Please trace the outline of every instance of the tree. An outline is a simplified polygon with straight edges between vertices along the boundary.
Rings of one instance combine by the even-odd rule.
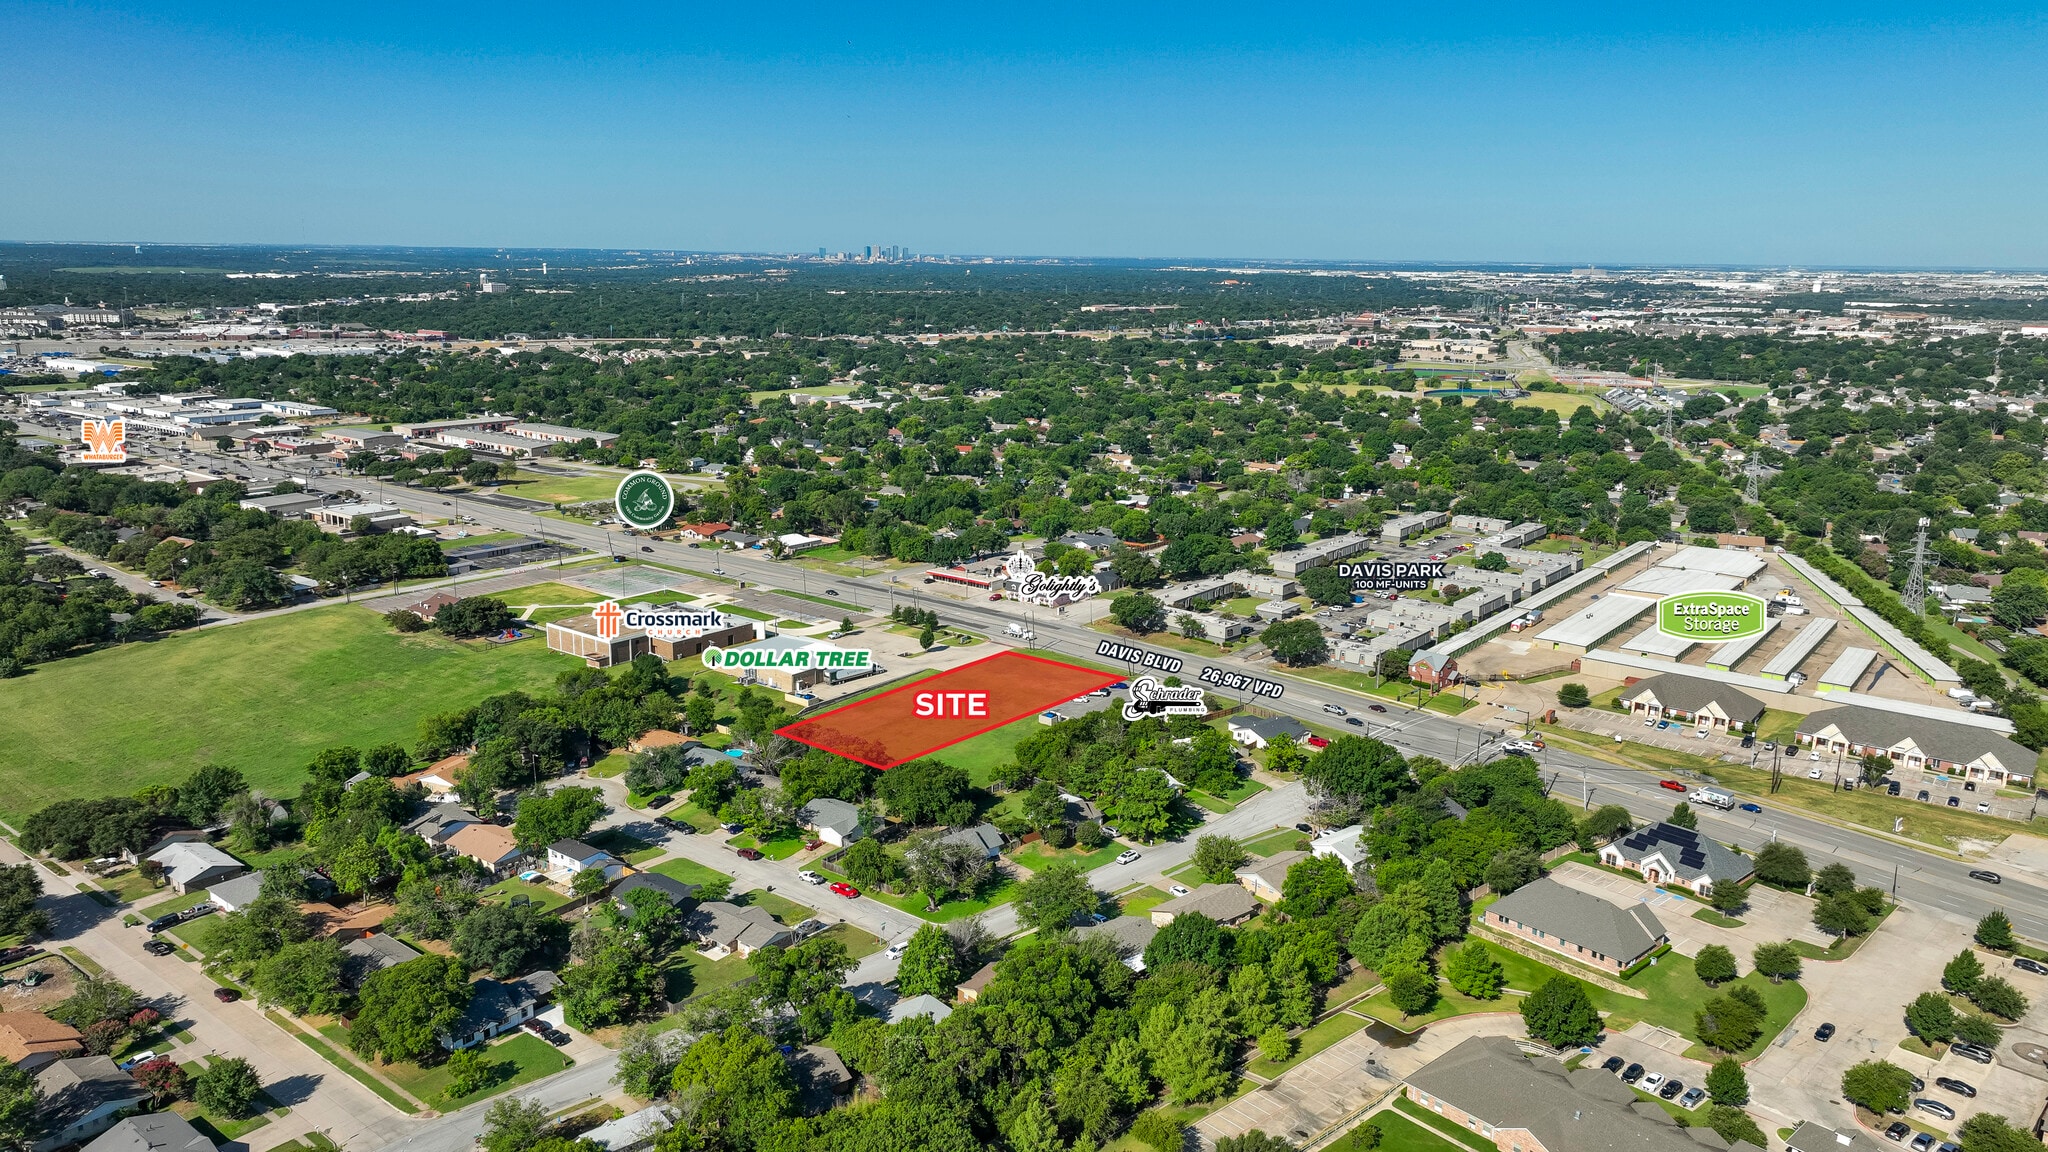
[[[193,1100],[210,1111],[229,1119],[243,1119],[253,1114],[255,1102],[262,1090],[261,1080],[252,1064],[245,1058],[216,1056],[192,1079]]]
[[[378,971],[365,980],[358,994],[358,1012],[350,1034],[351,1047],[359,1056],[379,1056],[388,1061],[423,1061],[440,1051],[439,1039],[460,1017],[470,994],[465,965],[453,958],[430,954]]]
[[[1444,978],[1459,992],[1474,999],[1491,1000],[1499,998],[1506,981],[1503,964],[1493,956],[1486,943],[1475,938],[1456,948],[1447,948],[1444,963]]]
[[[1011,1120],[1005,1131],[1011,1152],[1066,1152],[1064,1143],[1060,1138],[1059,1127],[1041,1095],[1032,1095]]]
[[[894,879],[898,871],[895,861],[880,843],[870,838],[862,838],[848,848],[840,863],[848,878],[861,887],[878,887]]]
[[[20,865],[0,865],[0,934],[9,935],[45,934],[49,927],[49,916],[35,906],[44,891],[37,868],[25,863]]]
[[[1971,999],[1980,1009],[2010,1021],[2015,1021],[2025,1015],[2029,1005],[2026,997],[2005,978],[1994,976],[1980,980],[1971,994]]]
[[[936,632],[933,626],[928,623],[920,631],[918,642],[921,649],[929,650],[936,642]]]
[[[1984,967],[1971,949],[1966,948],[1945,965],[1941,980],[1944,988],[1967,997],[1973,992],[1984,975]]]
[[[219,764],[207,764],[193,772],[177,789],[178,813],[195,827],[206,827],[215,820],[232,797],[247,790],[246,780],[237,769]]]
[[[1122,774],[1114,793],[1103,805],[1105,818],[1111,820],[1124,836],[1148,844],[1165,835],[1171,823],[1177,796],[1164,774],[1156,770],[1143,769]]]
[[[1913,1077],[1907,1070],[1886,1061],[1862,1061],[1844,1072],[1842,1082],[1843,1097],[1878,1115],[1904,1111],[1909,1102]]]
[[[1166,609],[1158,599],[1146,593],[1137,592],[1114,599],[1110,607],[1110,616],[1115,623],[1132,632],[1142,635],[1160,631],[1166,624]]]
[[[1993,951],[2006,952],[2013,950],[2015,941],[2010,920],[2001,909],[1995,909],[1979,920],[1974,936],[1977,943]]]
[[[1749,1088],[1742,1064],[1732,1057],[1723,1057],[1712,1066],[1706,1078],[1706,1088],[1715,1103],[1738,1107],[1749,1102]]]
[[[1906,1006],[1905,1019],[1910,1031],[1929,1044],[1943,1044],[1953,1038],[1956,1015],[1952,1002],[1943,994],[1931,991],[1922,993]]]
[[[1781,888],[1802,889],[1809,883],[1811,873],[1805,853],[1799,848],[1781,841],[1773,841],[1760,848],[1754,859],[1754,868],[1758,880]]]
[[[161,1108],[168,1106],[171,1102],[187,1098],[191,1090],[188,1074],[180,1064],[168,1057],[157,1057],[136,1068],[132,1074],[138,1085],[150,1093],[152,1105]],[[12,1140],[0,1139],[7,1147],[18,1147]],[[0,1098],[7,1094],[0,1089]]]
[[[1570,708],[1581,708],[1589,706],[1591,699],[1589,691],[1584,684],[1569,682],[1561,685],[1557,693],[1557,701],[1560,706]]]
[[[1197,869],[1209,883],[1233,883],[1236,870],[1247,862],[1249,855],[1239,842],[1228,835],[1202,835],[1198,840],[1193,859]]]
[[[1296,861],[1287,868],[1282,887],[1283,898],[1278,906],[1279,910],[1292,917],[1313,918],[1325,915],[1341,901],[1355,893],[1349,868],[1338,857],[1311,855]]]
[[[1955,1027],[1955,1035],[1958,1040],[1989,1048],[1995,1048],[2003,1040],[2003,1030],[1996,1022],[1981,1014],[1970,1013],[1959,1015]]]
[[[1317,604],[1328,606],[1348,605],[1352,602],[1353,596],[1349,581],[1339,574],[1335,568],[1330,566],[1321,566],[1307,569],[1298,578],[1304,592]]]
[[[1600,1017],[1584,987],[1579,981],[1562,974],[1550,978],[1522,1002],[1520,1009],[1526,1028],[1531,1036],[1553,1047],[1591,1044],[1601,1033]]]
[[[1435,978],[1419,963],[1406,960],[1387,965],[1382,975],[1390,1000],[1406,1016],[1414,1016],[1428,1011],[1437,999]]]
[[[1745,1143],[1758,1148],[1767,1147],[1768,1143],[1761,1129],[1750,1115],[1739,1107],[1717,1103],[1708,1110],[1708,1127],[1732,1146]]]
[[[445,1092],[450,1098],[470,1095],[480,1091],[492,1082],[496,1068],[494,1062],[487,1061],[481,1051],[473,1048],[451,1052],[445,1063],[445,1069],[451,1080]]]
[[[1382,741],[1353,736],[1338,737],[1311,761],[1303,772],[1311,790],[1322,795],[1355,802],[1364,807],[1375,809],[1390,803],[1405,789],[1413,785],[1414,778],[1406,761],[1397,750]]]
[[[1830,896],[1838,896],[1850,894],[1856,890],[1856,878],[1854,872],[1846,865],[1838,862],[1828,864],[1819,870],[1813,877],[1813,887],[1817,893]]]
[[[1157,1039],[1149,1044],[1154,1068],[1172,1101],[1183,1105],[1213,1098],[1224,1090],[1232,1079],[1224,993],[1213,987],[1196,994],[1184,1007],[1173,1004],[1156,1005],[1141,1032],[1141,1042],[1150,1034]],[[1162,1012],[1167,1014],[1163,1019],[1174,1023],[1170,1029],[1163,1027]]]
[[[1714,884],[1707,897],[1709,903],[1716,911],[1731,916],[1743,909],[1749,902],[1748,886],[1730,880]]]
[[[1536,853],[1525,847],[1517,846],[1501,850],[1488,864],[1482,874],[1482,880],[1493,893],[1504,896],[1542,876],[1542,863]]]
[[[470,967],[488,969],[495,977],[510,977],[532,968],[565,943],[569,925],[557,917],[543,911],[538,903],[513,904],[482,903],[460,921],[451,940],[457,955]],[[656,898],[666,907],[667,901],[656,894]]]
[[[1752,956],[1754,970],[1770,979],[1773,984],[1781,983],[1786,979],[1799,977],[1803,967],[1801,957],[1788,943],[1766,943],[1755,946]]]
[[[701,1099],[696,1125],[697,1132],[711,1147],[750,1148],[758,1145],[794,1113],[798,1096],[786,1062],[773,1042],[743,1026],[737,1025],[703,1036],[684,1053],[672,1077],[672,1090],[677,1096],[696,1095]]]
[[[1701,948],[1694,961],[1695,973],[1706,984],[1714,987],[1737,976],[1737,962],[1732,952],[1723,945],[1711,944]]]
[[[1814,903],[1813,920],[1816,926],[1839,937],[1862,934],[1870,929],[1872,919],[1861,903],[1849,896],[1822,896]]]
[[[1096,911],[1102,899],[1078,864],[1071,860],[1057,860],[1027,878],[1019,888],[1016,901],[1019,922],[1042,931],[1054,931],[1087,921],[1089,914]]]
[[[1053,781],[1043,779],[1036,782],[1022,797],[1021,814],[1026,823],[1034,830],[1042,833],[1048,828],[1065,820],[1067,803],[1061,793],[1059,785]]]
[[[331,940],[306,940],[288,945],[258,965],[252,982],[261,1002],[266,1005],[281,1005],[297,1015],[332,1014],[341,1008],[346,997],[343,987],[344,955],[339,944]]]
[[[1958,1131],[1963,1152],[2029,1152],[2040,1147],[2040,1141],[2034,1138],[2024,1127],[2015,1125],[2002,1114],[1979,1112],[1963,1121]]]
[[[521,799],[513,831],[520,844],[530,850],[542,849],[561,840],[576,838],[584,834],[609,810],[599,789],[592,787],[563,787],[542,795],[527,795]]]
[[[1666,822],[1674,826],[1690,830],[1696,830],[1698,826],[1698,817],[1686,801],[1680,801],[1675,806],[1670,816]]]
[[[1711,998],[1695,1015],[1696,1032],[1700,1042],[1721,1052],[1739,1053],[1751,1046],[1761,1033],[1765,1013],[1751,997],[1740,995],[1754,990],[1738,984],[1729,993]]]
[[[1327,643],[1320,626],[1311,618],[1277,621],[1268,625],[1261,634],[1260,640],[1272,653],[1275,658],[1292,667],[1303,667],[1321,664],[1329,657]]]
[[[1579,823],[1575,833],[1575,840],[1588,851],[1594,851],[1603,844],[1631,830],[1633,826],[1633,816],[1626,808],[1619,805],[1603,805],[1591,813]]]
[[[913,837],[905,847],[904,866],[913,887],[927,898],[927,911],[935,911],[943,901],[955,895],[976,892],[993,874],[993,866],[985,852],[978,847],[952,840],[937,832],[925,832]]]
[[[963,825],[972,820],[973,808],[966,800],[970,784],[963,770],[935,760],[915,760],[897,766],[882,774],[876,784],[876,793],[893,815],[912,825],[952,824]]]
[[[1187,913],[1176,917],[1157,932],[1145,949],[1143,956],[1147,971],[1160,971],[1176,963],[1195,963],[1219,970],[1227,966],[1230,956],[1230,939],[1216,921],[1199,913]]]
[[[1161,1110],[1147,1110],[1137,1115],[1129,1131],[1134,1138],[1158,1152],[1181,1152],[1185,1142],[1184,1127]]]
[[[1282,774],[1292,774],[1302,772],[1308,765],[1311,758],[1289,732],[1279,732],[1271,739],[1266,747],[1267,757],[1266,767],[1269,771]]]
[[[464,597],[444,606],[436,612],[433,623],[435,629],[451,636],[468,637],[494,634],[511,626],[516,618],[504,601],[488,596]]]
[[[949,1002],[956,994],[961,977],[957,954],[951,934],[939,924],[925,924],[913,934],[899,963],[898,972],[898,992],[903,997],[927,994]]]
[[[484,1128],[477,1141],[485,1152],[526,1152],[540,1142],[553,1123],[548,1109],[536,1099],[507,1096],[494,1102],[485,1114]],[[662,1089],[667,1089],[665,1076]]]
[[[594,954],[585,962],[571,966],[562,973],[563,989],[559,997],[568,1024],[584,1031],[639,1019],[648,1014],[658,1001],[658,969],[644,940],[622,931],[603,934]]]
[[[672,1075],[687,1042],[683,1033],[655,1030],[651,1025],[639,1025],[629,1030],[622,1043],[613,1082],[628,1094],[644,1102],[667,1092]],[[499,1152],[489,1147],[486,1135],[486,1152]]]

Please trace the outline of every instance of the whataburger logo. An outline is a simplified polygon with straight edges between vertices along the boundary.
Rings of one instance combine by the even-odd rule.
[[[123,420],[102,421],[88,418],[81,423],[81,438],[86,448],[81,458],[86,463],[125,463],[127,456],[125,449],[125,424]]]
[[[1702,643],[1719,643],[1745,639],[1761,635],[1768,623],[1765,601],[1747,593],[1728,591],[1697,591],[1665,597],[1657,601],[1656,614],[1658,632]]]
[[[591,611],[599,637],[608,642],[616,639],[628,628],[641,631],[655,639],[670,641],[697,637],[731,627],[731,621],[720,612],[705,610],[652,609],[639,606],[622,606],[615,601],[605,601]]]

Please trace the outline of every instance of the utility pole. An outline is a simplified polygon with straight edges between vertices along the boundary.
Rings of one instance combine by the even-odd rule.
[[[1929,518],[1923,517],[1919,519],[1914,543],[1914,550],[1905,590],[1906,606],[1916,615],[1924,617],[1926,596],[1925,579],[1927,532],[1930,522]]]

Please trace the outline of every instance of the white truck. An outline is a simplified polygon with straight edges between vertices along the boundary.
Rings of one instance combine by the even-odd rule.
[[[1707,805],[1724,810],[1733,810],[1738,800],[1733,794],[1721,788],[1702,785],[1689,794],[1688,799],[1691,803]]]
[[[1010,623],[1005,630],[1007,635],[1027,641],[1035,640],[1035,631],[1016,623]]]

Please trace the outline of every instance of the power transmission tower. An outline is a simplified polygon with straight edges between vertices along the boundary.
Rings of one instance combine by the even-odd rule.
[[[1753,462],[1746,469],[1746,481],[1744,493],[1745,501],[1752,504],[1759,502],[1759,491],[1760,469],[1758,465]]]
[[[1675,430],[1675,412],[1674,408],[1666,407],[1662,427],[1662,436],[1669,443],[1675,445],[1676,441]]]
[[[1906,605],[1917,615],[1925,615],[1926,592],[1924,578],[1926,561],[1927,531],[1930,519],[1924,517],[1919,520],[1914,543],[1914,550],[1905,590]]]

